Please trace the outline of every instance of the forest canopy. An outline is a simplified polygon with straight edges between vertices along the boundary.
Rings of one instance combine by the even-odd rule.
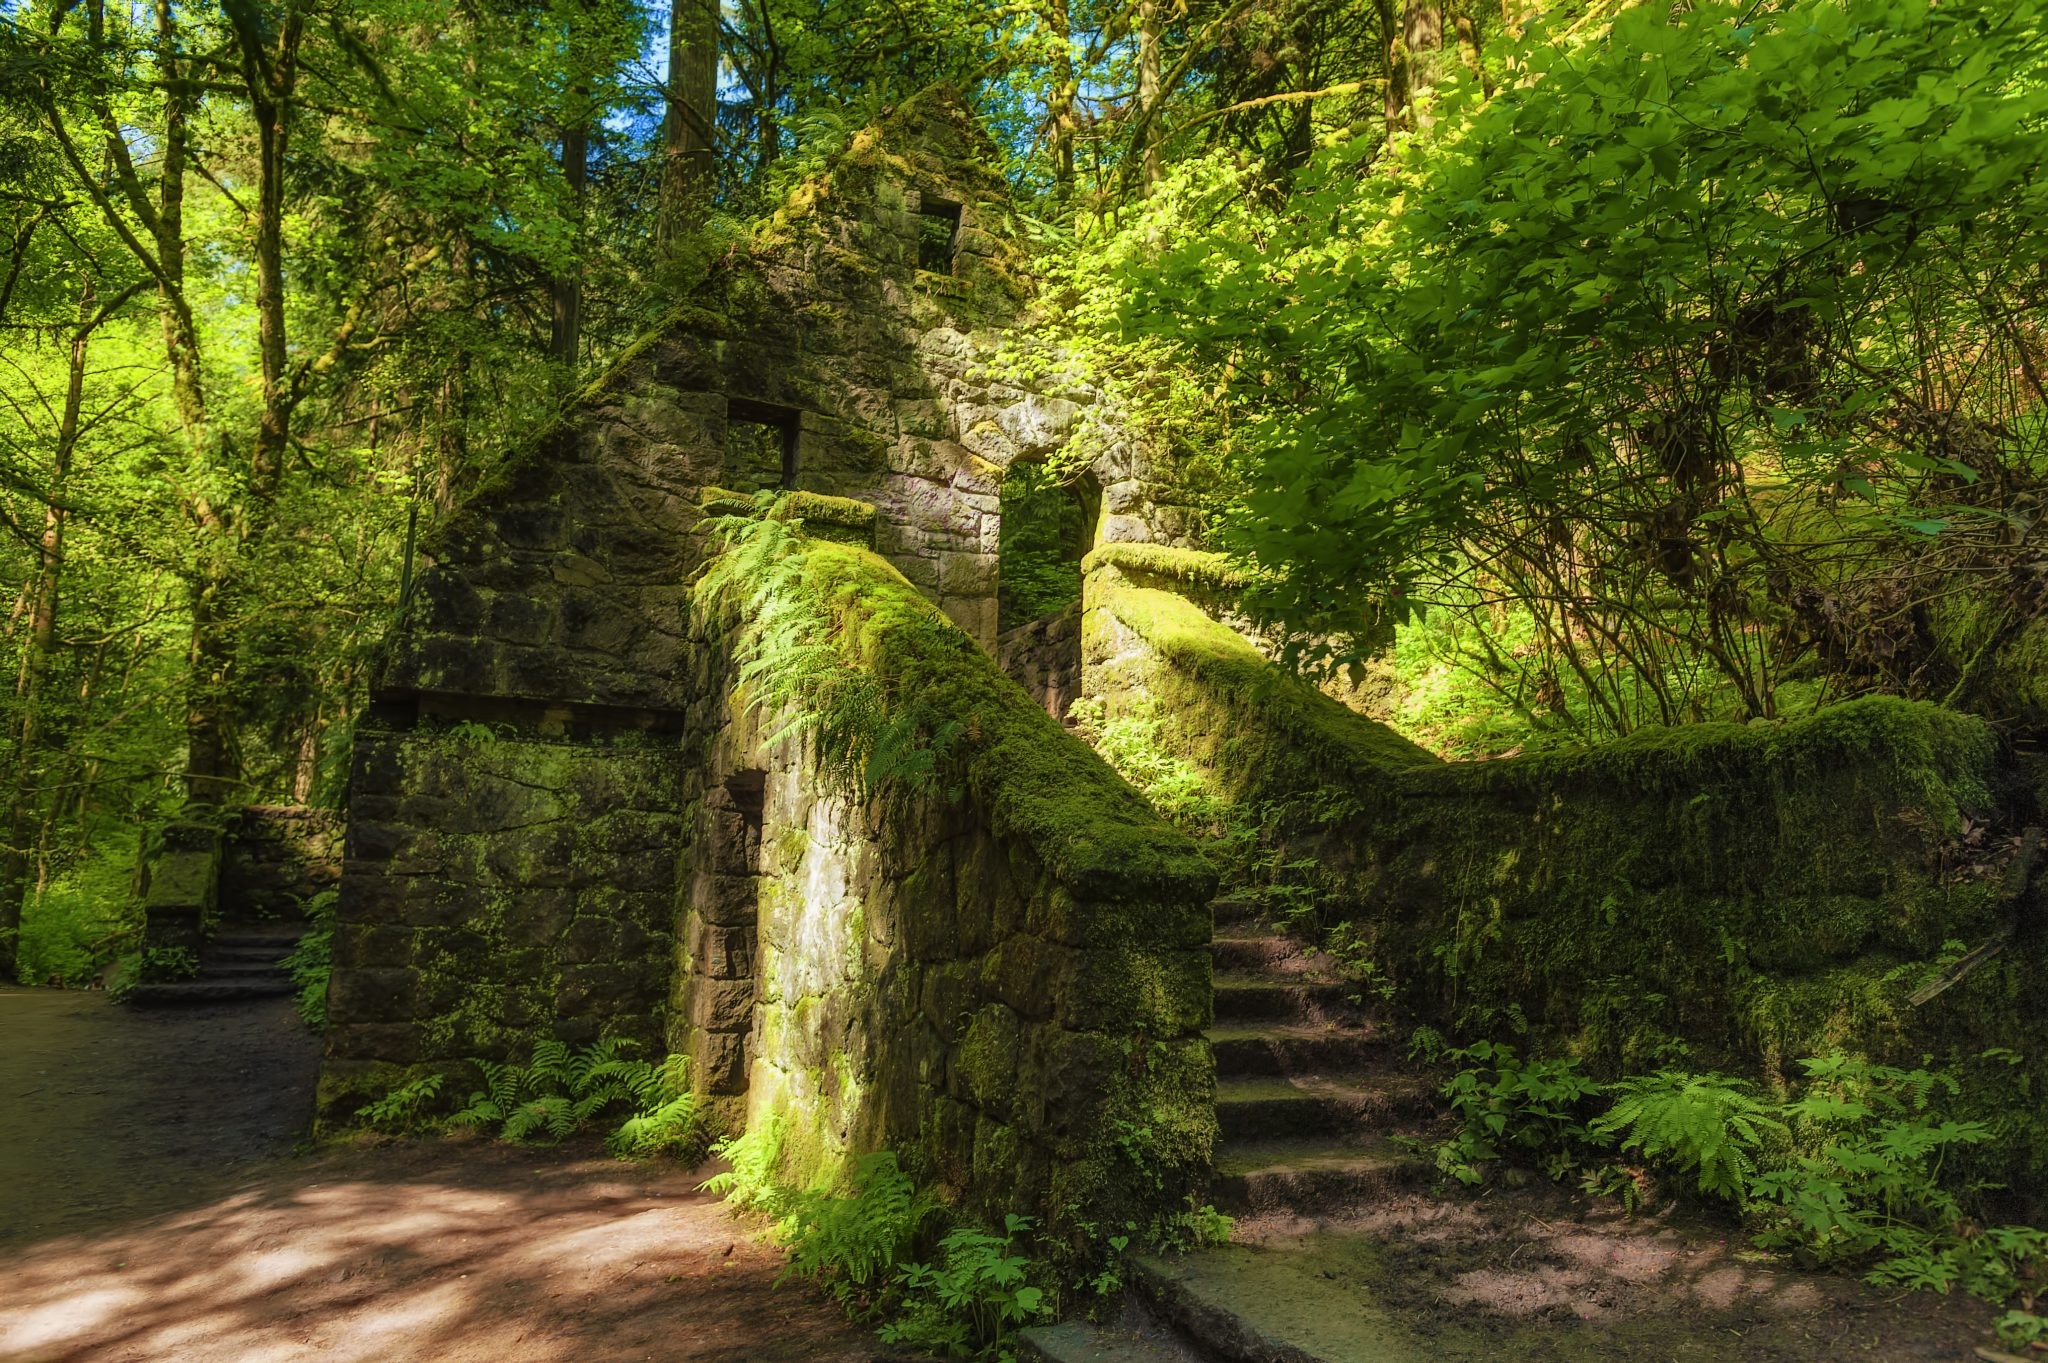
[[[188,800],[337,803],[373,648],[393,619],[422,540],[861,129],[934,86],[955,88],[989,128],[1030,238],[1042,324],[1200,499],[1205,540],[1246,569],[1247,604],[1300,664],[1443,755],[1475,756],[1711,718],[1773,720],[1872,689],[1992,708],[2015,694],[2007,659],[2040,638],[2044,250],[2045,36],[2034,0],[1502,4],[1379,0],[723,0],[422,3],[418,0],[0,0],[0,566],[13,671],[0,706],[11,761],[0,816],[0,976],[85,978],[134,930],[116,909],[148,827]],[[1054,468],[1017,522],[1048,557],[1067,553],[1073,498]],[[1065,603],[1061,573],[1019,560],[1011,601]]]

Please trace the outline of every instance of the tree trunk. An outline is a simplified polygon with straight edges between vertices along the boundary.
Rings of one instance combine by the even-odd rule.
[[[580,261],[581,247],[580,239],[572,249],[571,258],[554,280],[551,289],[551,320],[550,355],[572,375],[578,357],[580,340],[581,284]],[[588,130],[581,122],[580,97],[576,124],[562,131],[561,165],[579,238],[582,207],[587,178]]]
[[[1434,121],[1428,110],[1427,98],[1435,86],[1436,55],[1443,47],[1443,12],[1438,4],[1411,1],[1404,8],[1402,19],[1407,77],[1407,98],[1413,127],[1426,128]]]
[[[1157,182],[1161,175],[1160,142],[1161,36],[1160,0],[1139,0],[1137,11],[1139,24],[1137,107],[1143,181],[1148,187]]]
[[[667,245],[704,219],[715,184],[715,105],[719,51],[716,0],[671,0],[668,98],[663,129],[663,159],[657,243]],[[762,113],[763,138],[773,135],[772,104]],[[773,149],[763,145],[763,164],[772,158]]]
[[[1461,55],[1465,63],[1480,81],[1482,93],[1489,100],[1494,93],[1495,87],[1484,65],[1483,37],[1476,14],[1469,16],[1463,15],[1457,16],[1454,22],[1455,31],[1462,45]]]
[[[54,446],[45,519],[30,596],[29,630],[17,678],[14,779],[9,791],[0,852],[0,981],[14,981],[18,972],[20,924],[29,882],[30,842],[38,823],[33,810],[40,783],[45,682],[56,647],[56,628],[68,514],[65,492],[78,439],[85,373],[96,305],[94,283],[89,273],[80,291],[79,322],[71,337],[65,396]]]
[[[174,400],[189,450],[197,458],[207,458],[207,405],[200,368],[200,347],[195,322],[183,289],[185,258],[182,211],[185,168],[189,145],[188,119],[191,99],[183,73],[171,0],[156,0],[156,56],[164,87],[163,130],[158,176],[158,201],[154,237],[158,269],[160,307]]]
[[[1076,106],[1078,98],[1078,82],[1071,49],[1071,16],[1068,0],[1048,0],[1044,7],[1043,16],[1055,46],[1052,63],[1052,86],[1047,103],[1047,120],[1050,127],[1054,166],[1056,201],[1063,210],[1072,203],[1075,181]]]
[[[1402,27],[1398,23],[1392,0],[1375,0],[1375,11],[1385,38],[1385,80],[1383,110],[1385,134],[1388,139],[1407,126],[1410,74],[1409,54]]]

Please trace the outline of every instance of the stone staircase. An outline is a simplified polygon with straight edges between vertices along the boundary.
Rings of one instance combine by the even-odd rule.
[[[196,976],[180,980],[147,982],[137,986],[128,999],[133,1005],[154,1007],[212,1004],[291,995],[294,991],[293,981],[281,965],[308,928],[303,920],[272,919],[221,924],[200,953],[201,969]]]
[[[1219,1135],[1211,1197],[1218,1208],[1244,1219],[1240,1231],[1265,1218],[1338,1218],[1396,1187],[1420,1182],[1428,1171],[1420,1159],[1393,1141],[1395,1133],[1424,1126],[1434,1112],[1432,1083],[1404,1066],[1390,1030],[1369,1016],[1332,964],[1276,929],[1250,900],[1218,899],[1212,949],[1216,1013],[1208,1036],[1216,1064]],[[1074,1321],[1025,1333],[1023,1357],[1051,1363],[1351,1363],[1347,1350],[1324,1355],[1281,1339],[1234,1307],[1231,1293],[1211,1290],[1175,1261],[1140,1258],[1133,1262],[1133,1302],[1121,1321],[1106,1326]],[[1384,1341],[1359,1358],[1401,1363],[1409,1355]]]

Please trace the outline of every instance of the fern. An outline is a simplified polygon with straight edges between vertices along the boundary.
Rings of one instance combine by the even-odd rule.
[[[1602,1137],[1621,1137],[1621,1147],[1696,1175],[1701,1193],[1747,1202],[1750,1182],[1757,1170],[1757,1154],[1769,1139],[1785,1135],[1786,1125],[1775,1116],[1773,1108],[1750,1095],[1740,1081],[1718,1074],[1697,1074],[1667,1069],[1618,1082],[1611,1091],[1617,1096],[1610,1110],[1591,1124],[1591,1130]]]
[[[775,1174],[780,1162],[785,1126],[781,1116],[772,1116],[761,1125],[712,1146],[711,1153],[728,1161],[729,1169],[704,1181],[699,1188],[719,1195],[737,1207],[774,1213],[787,1194],[777,1184]]]
[[[918,1190],[913,1180],[901,1170],[894,1152],[884,1151],[862,1157],[856,1164],[845,1194],[811,1190],[789,1195],[787,1210],[775,1228],[775,1238],[791,1252],[785,1276],[798,1276],[817,1282],[845,1306],[856,1309],[870,1304],[888,1276],[902,1260],[920,1227],[940,1206],[934,1196]]]
[[[327,989],[331,971],[338,891],[329,888],[314,895],[305,908],[311,926],[280,964],[291,976],[297,993],[297,1008],[303,1021],[314,1031],[324,1031],[327,1020]]]
[[[772,494],[760,495],[760,517],[718,517],[709,524],[726,542],[693,588],[697,611],[732,625],[739,684],[751,708],[764,719],[765,742],[773,747],[808,735],[815,743],[823,784],[841,794],[873,794],[892,786],[918,792],[933,787],[963,727],[936,717],[918,695],[896,693],[872,671],[849,660],[837,622],[807,581],[803,537],[789,524],[766,514],[774,505]],[[923,648],[973,647],[935,613],[900,622],[894,628],[924,635]]]
[[[374,1129],[394,1133],[409,1131],[421,1125],[426,1107],[437,1097],[446,1075],[435,1073],[411,1081],[394,1089],[362,1108],[358,1114],[361,1120]]]
[[[609,1137],[607,1143],[613,1154],[620,1157],[643,1157],[666,1153],[685,1156],[697,1153],[702,1127],[697,1099],[688,1086],[688,1065],[685,1057],[672,1054],[640,1076],[631,1093],[636,1110]]]

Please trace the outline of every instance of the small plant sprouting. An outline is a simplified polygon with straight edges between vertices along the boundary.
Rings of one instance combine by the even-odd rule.
[[[402,1134],[419,1129],[426,1124],[426,1112],[438,1096],[446,1078],[445,1074],[435,1073],[414,1079],[390,1091],[361,1109],[358,1117],[373,1129],[391,1134]]]

